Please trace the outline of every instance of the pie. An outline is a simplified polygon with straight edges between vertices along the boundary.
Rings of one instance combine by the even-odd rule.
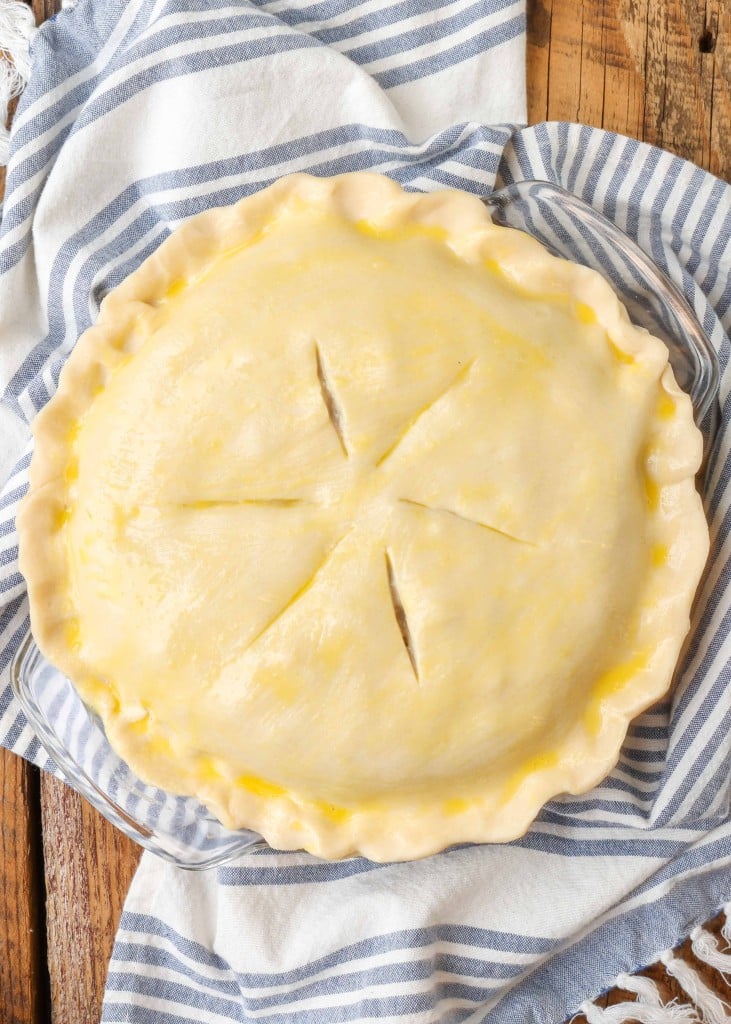
[[[274,846],[334,858],[356,853],[378,860],[418,858],[459,842],[507,841],[523,834],[545,801],[562,792],[584,793],[610,772],[631,719],[666,692],[687,630],[691,603],[707,555],[708,531],[694,480],[703,449],[689,399],[676,384],[663,343],[632,324],[610,286],[595,272],[552,256],[524,233],[494,226],[479,199],[458,192],[408,193],[386,177],[361,173],[326,179],[293,175],[236,204],[191,218],[103,301],[97,323],[80,338],[63,371],[57,393],[36,419],[30,490],[17,520],[36,643],[101,717],[112,745],[143,779],[176,793],[196,795],[226,826],[255,828]]]

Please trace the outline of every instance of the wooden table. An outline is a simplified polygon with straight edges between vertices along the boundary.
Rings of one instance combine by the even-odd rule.
[[[681,155],[731,181],[731,0],[528,0],[528,89],[530,121],[553,120],[578,121],[637,137]],[[141,852],[68,788],[2,750],[0,764],[0,1024],[98,1024],[106,969],[122,904]],[[55,12],[56,0],[32,0],[38,21]],[[686,999],[667,979],[661,967],[648,972],[661,981],[666,993]],[[622,995],[616,992],[602,998],[601,1004],[616,1002]]]

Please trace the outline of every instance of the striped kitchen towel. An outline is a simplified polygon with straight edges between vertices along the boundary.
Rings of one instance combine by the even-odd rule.
[[[720,356],[721,412],[706,498],[714,546],[697,604],[693,631],[674,694],[635,722],[613,775],[589,795],[553,800],[524,838],[509,845],[462,847],[414,864],[376,865],[359,858],[331,865],[299,854],[256,851],[214,871],[190,875],[145,854],[129,895],[110,966],[103,1020],[151,1023],[403,1021],[407,1024],[474,1022],[557,1024],[625,972],[653,960],[731,896],[731,638],[731,470],[728,331],[731,324],[731,187],[667,153],[603,132],[561,123],[524,129],[524,0],[83,0],[43,27],[32,44],[32,74],[14,123],[0,243],[0,439],[6,484],[0,495],[0,732],[3,744],[52,769],[6,685],[9,660],[29,628],[23,582],[18,572],[14,509],[27,484],[28,422],[53,392],[66,354],[97,313],[99,298],[141,262],[183,219],[212,206],[233,201],[293,169],[325,174],[372,167],[422,191],[451,185],[484,195],[497,185],[534,177],[554,181],[580,195],[631,235],[682,288]]]

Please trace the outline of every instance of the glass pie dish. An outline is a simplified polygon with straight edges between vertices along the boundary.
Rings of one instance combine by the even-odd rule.
[[[11,685],[34,731],[68,783],[92,804],[102,815],[138,844],[177,866],[192,869],[210,868],[231,859],[242,852],[265,845],[260,836],[253,832],[228,830],[197,800],[174,795],[143,782],[115,752],[109,743],[99,716],[83,702],[70,681],[43,657],[32,637],[28,635],[18,649],[11,667]]]
[[[32,726],[68,781],[113,823],[141,845],[180,866],[191,868],[210,867],[264,843],[260,836],[248,830],[228,831],[198,800],[177,796],[144,783],[110,747],[100,719],[85,705],[70,682],[43,658],[30,636],[17,652],[12,668],[12,686]],[[714,354],[680,295],[626,236],[571,195],[547,183],[527,182],[504,189],[485,200],[494,222],[527,231],[554,253],[599,271],[607,276],[627,307],[632,320],[666,342],[679,384],[690,394],[698,423],[703,427],[707,441],[712,437],[718,370]]]

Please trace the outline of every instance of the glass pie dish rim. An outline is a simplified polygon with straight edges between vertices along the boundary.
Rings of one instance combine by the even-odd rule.
[[[57,670],[43,656],[30,631],[24,637],[11,661],[10,672],[11,688],[43,748],[61,772],[61,776],[111,823],[140,846],[178,867],[191,870],[205,870],[225,863],[244,852],[267,847],[263,838],[250,830],[228,831],[205,809],[209,819],[230,836],[230,845],[207,855],[186,859],[166,848],[160,837],[160,832],[151,828],[121,807],[117,801],[94,781],[84,767],[72,756],[56,733],[29,689],[29,674],[39,662]],[[102,724],[97,714],[82,701],[90,719],[106,738]],[[131,775],[137,774],[126,766]]]
[[[11,662],[11,686],[31,725],[45,749],[51,755],[64,776],[98,811],[138,844],[180,867],[195,869],[209,868],[221,864],[246,851],[265,847],[264,839],[249,830],[228,830],[218,823],[218,827],[229,838],[224,847],[203,857],[197,848],[188,847],[189,860],[167,848],[162,833],[149,827],[122,808],[110,794],[101,788],[66,748],[30,690],[28,674],[41,662],[48,665],[29,632]],[[699,423],[708,414],[717,393],[719,373],[717,357],[685,299],[676,287],[630,237],[586,203],[560,187],[548,182],[526,181],[509,185],[483,198],[488,209],[508,209],[511,204],[526,203],[529,189],[546,201],[570,206],[578,218],[605,237],[609,248],[617,247],[657,289],[659,296],[679,323],[684,336],[677,344],[689,346],[695,371],[693,400],[696,419]],[[89,719],[104,734],[103,727],[93,710],[85,706]],[[209,811],[207,820],[216,820]],[[598,264],[593,268],[602,272]]]

